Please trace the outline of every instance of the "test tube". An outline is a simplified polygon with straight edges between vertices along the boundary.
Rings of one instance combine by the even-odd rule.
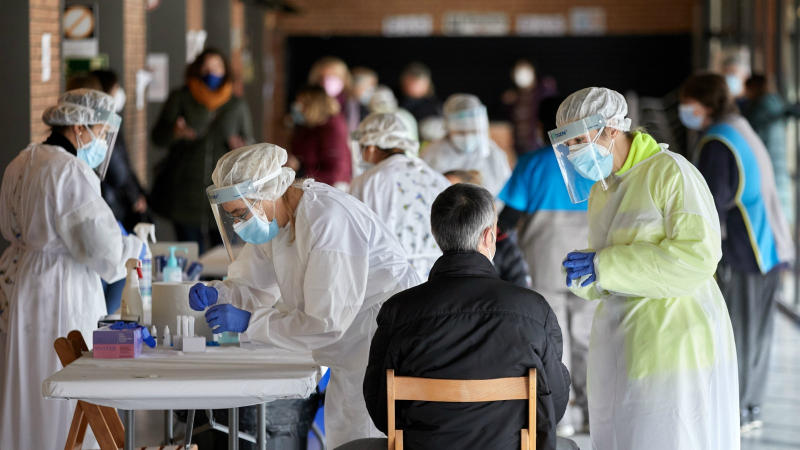
[[[188,319],[188,329],[189,337],[195,337],[194,333],[195,317],[193,316],[189,316]]]
[[[180,315],[178,315],[177,318],[177,324],[175,334],[176,337],[181,335],[182,324]]]
[[[182,317],[182,336],[185,337],[191,337],[189,334],[189,317],[185,315],[183,316]]]

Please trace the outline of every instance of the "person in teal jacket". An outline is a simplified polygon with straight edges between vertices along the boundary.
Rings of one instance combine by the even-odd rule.
[[[794,249],[786,220],[782,210],[769,155],[764,145],[747,121],[738,114],[722,77],[714,74],[692,76],[684,85],[681,95],[681,120],[687,127],[703,132],[699,145],[697,166],[710,188],[722,227],[722,257],[716,277],[726,302],[733,325],[739,364],[739,391],[742,431],[761,426],[761,408],[764,398],[773,328],[773,319],[780,274],[794,259]]]

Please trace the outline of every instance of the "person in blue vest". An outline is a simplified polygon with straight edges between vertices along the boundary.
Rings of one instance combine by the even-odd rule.
[[[499,199],[506,204],[497,221],[502,234],[517,227],[520,247],[528,264],[533,290],[544,296],[555,313],[563,332],[564,363],[572,374],[574,399],[572,403],[583,413],[581,423],[574,423],[572,411],[568,410],[556,429],[559,435],[567,437],[573,434],[576,427],[580,431],[588,431],[587,358],[591,326],[597,302],[589,302],[573,294],[565,284],[560,270],[563,256],[577,248],[585,248],[589,240],[588,235],[587,203],[572,203],[560,171],[552,146],[548,146],[525,154],[519,158],[511,177],[499,195]],[[542,101],[539,106],[539,119],[545,135],[548,130],[556,129],[556,114],[564,98],[552,97]]]
[[[742,432],[762,425],[760,414],[764,397],[772,335],[775,302],[780,282],[780,272],[788,268],[795,257],[790,233],[781,206],[769,154],[763,143],[748,122],[740,115],[723,77],[715,74],[699,74],[688,79],[681,90],[679,113],[681,122],[688,128],[702,132],[697,151],[696,165],[705,179],[714,198],[722,229],[722,256],[717,273],[717,280],[728,308],[733,328],[738,360],[741,422]]]

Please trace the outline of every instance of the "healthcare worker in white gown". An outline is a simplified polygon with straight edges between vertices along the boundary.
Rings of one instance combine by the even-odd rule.
[[[669,151],[645,132],[631,131],[624,96],[606,88],[588,88],[572,94],[561,105],[557,114],[557,129],[549,132],[571,195],[580,195],[578,176],[594,182],[588,198],[589,248],[567,254],[564,263],[567,283],[577,295],[591,301],[600,301],[593,321],[588,356],[588,399],[591,436],[594,450],[735,450],[739,448],[739,418],[737,358],[729,314],[714,275],[722,254],[720,225],[713,198],[700,172],[682,156]],[[576,128],[587,130],[577,135]]]
[[[28,145],[6,168],[0,191],[0,232],[11,245],[0,258],[0,426],[0,449],[63,449],[75,402],[46,400],[42,395],[42,382],[62,368],[53,347],[55,340],[73,330],[81,331],[88,345],[92,347],[92,333],[106,310],[101,278],[111,282],[125,277],[124,261],[141,255],[144,243],[134,236],[123,236],[111,210],[101,196],[100,183],[121,120],[115,113],[113,97],[99,91],[80,89],[63,93],[56,105],[45,110],[42,120],[54,130],[45,143]]]
[[[455,170],[478,170],[481,174],[484,187],[497,197],[511,175],[507,154],[489,137],[489,123],[486,108],[476,96],[468,94],[453,94],[446,101],[444,105],[445,124],[448,136],[426,146],[422,157],[425,162],[440,173],[445,173]]]
[[[425,162],[416,157],[420,144],[411,136],[401,116],[391,113],[374,113],[365,118],[358,128],[362,160],[371,166],[351,183],[350,192],[378,215],[395,235],[406,253],[406,257],[423,280],[427,280],[431,267],[442,254],[431,233],[430,217],[432,202],[450,183],[443,175],[429,167]]]
[[[247,243],[229,269],[227,280],[195,285],[190,291],[189,302],[192,308],[199,311],[206,309],[206,320],[215,332],[232,331],[243,333],[252,340],[295,351],[311,351],[316,362],[331,369],[331,380],[327,390],[325,419],[328,449],[356,439],[383,436],[373,424],[365,406],[362,387],[371,339],[377,326],[376,318],[383,302],[396,293],[421,283],[393,234],[375,214],[355,198],[327,185],[310,180],[294,182],[295,172],[283,166],[288,156],[285,150],[272,144],[259,144],[232,151],[222,157],[214,170],[208,194],[226,246],[240,239]]]

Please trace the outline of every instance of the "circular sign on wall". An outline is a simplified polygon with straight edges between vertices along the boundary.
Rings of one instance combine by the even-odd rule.
[[[150,12],[156,10],[161,4],[161,0],[147,0],[147,11]]]
[[[95,21],[93,12],[90,7],[81,5],[66,7],[63,17],[63,24],[64,34],[67,39],[86,39],[92,36],[94,31]]]

